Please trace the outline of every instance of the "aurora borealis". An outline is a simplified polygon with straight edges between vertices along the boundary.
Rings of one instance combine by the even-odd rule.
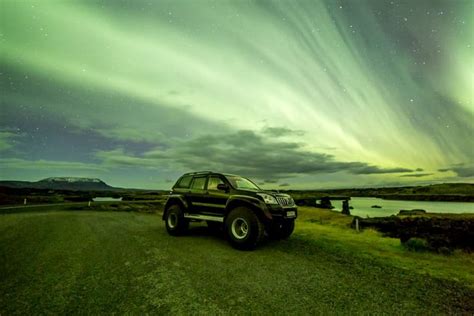
[[[35,2],[6,0],[0,3],[0,83],[1,99],[0,128],[0,179],[35,180],[51,176],[79,176],[98,177],[115,186],[146,188],[166,188],[183,172],[208,169],[250,176],[269,187],[322,188],[449,182],[472,182],[474,178],[473,30],[474,6],[472,1],[405,0],[337,1],[88,1],[81,2],[41,1]]]

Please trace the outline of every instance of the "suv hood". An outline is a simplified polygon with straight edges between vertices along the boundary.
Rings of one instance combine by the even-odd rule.
[[[277,197],[292,197],[288,194],[284,193],[278,193],[273,191],[261,190],[242,189],[240,189],[238,190],[240,191],[251,192],[256,194],[261,193],[268,194]]]

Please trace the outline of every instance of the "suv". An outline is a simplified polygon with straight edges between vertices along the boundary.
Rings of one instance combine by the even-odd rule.
[[[255,248],[266,232],[269,237],[279,239],[288,238],[294,230],[294,222],[297,216],[297,208],[292,197],[286,194],[264,191],[249,179],[236,175],[226,174],[207,171],[187,173],[180,177],[172,189],[166,202],[162,219],[166,222],[166,228],[169,234],[175,236],[183,234],[188,228],[191,221],[206,221],[210,229],[223,229],[233,247],[240,249],[251,249]]]

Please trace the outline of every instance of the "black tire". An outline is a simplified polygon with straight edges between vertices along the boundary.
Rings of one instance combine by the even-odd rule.
[[[230,243],[234,248],[244,250],[250,250],[255,248],[264,236],[264,226],[255,213],[250,209],[246,207],[238,207],[230,211],[225,221],[225,229]]]
[[[270,228],[268,232],[270,238],[275,239],[287,239],[292,234],[294,230],[295,224],[293,219],[289,220],[286,220],[282,222],[278,223],[274,223]]]
[[[167,231],[170,235],[175,236],[183,235],[187,230],[189,226],[189,221],[184,218],[184,213],[179,205],[173,205],[167,210],[165,218],[166,227]]]

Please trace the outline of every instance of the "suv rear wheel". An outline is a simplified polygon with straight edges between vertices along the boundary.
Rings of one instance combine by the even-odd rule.
[[[229,239],[229,241],[234,248],[241,249],[254,249],[263,237],[264,233],[264,227],[263,225],[255,213],[250,209],[246,207],[237,207],[230,212],[225,221],[225,229]]]
[[[293,219],[289,220],[286,220],[282,222],[273,224],[270,228],[268,232],[270,238],[277,239],[286,239],[291,235],[294,230],[295,224]]]
[[[172,205],[167,211],[165,219],[166,226],[167,232],[171,235],[176,236],[181,235],[185,233],[189,226],[189,221],[185,219],[182,209],[179,205]]]

